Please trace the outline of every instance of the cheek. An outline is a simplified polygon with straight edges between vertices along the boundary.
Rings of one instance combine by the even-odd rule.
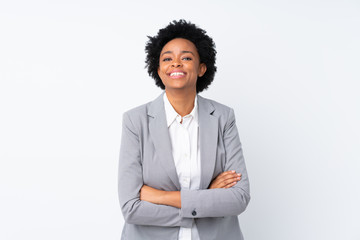
[[[161,70],[158,72],[160,77],[165,76],[167,74],[162,70]]]
[[[164,81],[166,74],[166,68],[163,67],[165,66],[160,66],[158,70],[158,75],[162,81]]]
[[[158,72],[164,73],[165,71],[166,73],[167,65],[163,63],[162,63],[159,64]]]
[[[192,64],[188,64],[187,68],[188,66],[188,69],[192,70],[190,71],[194,73],[198,72],[199,68],[199,65],[196,63],[190,63]]]
[[[159,75],[162,74],[163,70],[163,66],[159,65],[158,70],[159,71],[157,71]]]

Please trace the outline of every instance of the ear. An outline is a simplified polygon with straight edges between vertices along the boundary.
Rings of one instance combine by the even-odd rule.
[[[205,73],[207,69],[206,64],[205,63],[201,63],[199,66],[199,70],[198,77],[202,77]]]

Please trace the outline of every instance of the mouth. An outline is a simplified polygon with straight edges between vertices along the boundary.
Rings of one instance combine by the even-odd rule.
[[[170,78],[174,78],[175,79],[184,77],[186,74],[185,72],[179,71],[176,71],[172,72],[169,74]]]

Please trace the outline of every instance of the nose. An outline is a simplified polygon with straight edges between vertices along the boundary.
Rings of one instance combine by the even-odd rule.
[[[175,58],[173,62],[172,63],[173,68],[174,67],[178,67],[182,66],[182,64],[180,60],[181,59]]]

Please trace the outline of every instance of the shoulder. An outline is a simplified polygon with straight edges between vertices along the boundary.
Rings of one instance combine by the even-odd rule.
[[[214,110],[212,114],[219,117],[223,117],[227,118],[228,116],[234,112],[232,107],[226,105],[214,100],[202,97],[203,96],[198,96],[200,101],[202,101],[208,105],[214,109],[212,110]]]
[[[220,128],[224,131],[225,131],[235,124],[236,121],[234,112],[233,108],[226,105],[213,100],[201,97],[199,99],[202,104],[205,108],[209,108],[207,110],[210,114],[218,119],[219,127]]]
[[[147,116],[152,113],[150,112],[155,110],[155,111],[162,106],[163,102],[163,94],[165,93],[163,93],[153,100],[146,103],[133,108],[125,112],[124,111],[123,117],[126,116],[127,116],[133,119],[147,119]]]
[[[133,108],[128,110],[123,113],[123,117],[136,118],[144,116],[146,116],[147,112],[148,105],[151,103],[149,102]]]
[[[128,110],[124,112],[122,118],[123,124],[128,125],[128,126],[131,125],[135,128],[138,129],[140,129],[143,124],[147,122],[148,109],[151,102],[150,102],[143,104]]]

